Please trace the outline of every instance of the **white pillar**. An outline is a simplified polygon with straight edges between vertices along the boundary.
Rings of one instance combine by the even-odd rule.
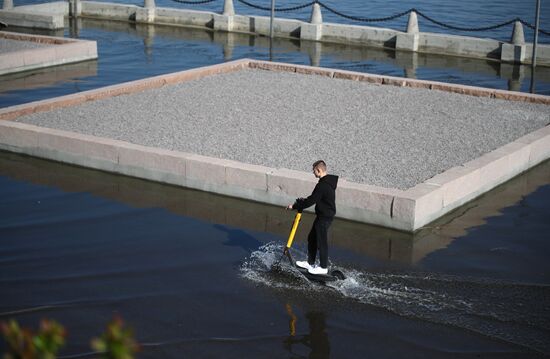
[[[312,9],[311,17],[310,19],[310,23],[303,23],[300,30],[300,38],[306,40],[313,40],[317,41],[321,40],[322,36],[322,16],[320,6],[318,3],[314,3]]]
[[[320,5],[317,3],[315,3],[312,8],[312,11],[310,21],[311,24],[318,25],[322,24],[323,20],[322,17]]]
[[[7,10],[12,9],[13,7],[13,0],[4,0],[3,3],[3,5],[2,9]]]
[[[409,17],[407,27],[407,33],[412,34],[414,34],[419,33],[419,29],[417,15],[415,11],[411,11],[409,15]]]
[[[523,27],[520,21],[515,21],[513,31],[511,39],[511,43],[515,45],[524,45],[525,43],[525,39],[524,34]]]
[[[143,8],[138,8],[136,12],[136,21],[138,22],[153,23],[155,20],[156,9],[155,0],[144,0],[144,4]]]
[[[233,0],[224,0],[224,2],[223,15],[230,16],[236,15],[235,14]]]
[[[400,32],[397,34],[396,41],[396,49],[399,50],[413,51],[414,52],[418,51],[419,39],[419,29],[417,15],[415,11],[411,11],[409,16],[406,33]]]
[[[520,21],[515,21],[513,31],[510,43],[503,43],[501,47],[501,61],[505,62],[520,63],[524,63],[526,60],[526,48],[523,27]]]
[[[82,10],[82,5],[81,0],[69,0],[69,15],[73,17],[76,17],[81,16]]]

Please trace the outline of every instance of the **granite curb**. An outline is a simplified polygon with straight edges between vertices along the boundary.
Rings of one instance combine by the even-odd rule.
[[[68,39],[46,36],[9,33],[5,32],[0,32],[0,37],[11,40],[32,42],[50,46],[46,46],[39,48],[8,52],[0,55],[0,75],[8,74],[59,65],[84,61],[98,59],[97,44],[95,41],[72,39]]]

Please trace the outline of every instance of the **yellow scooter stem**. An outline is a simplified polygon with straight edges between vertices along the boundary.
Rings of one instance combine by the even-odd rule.
[[[298,212],[295,217],[290,234],[289,235],[286,247],[286,250],[288,250],[291,246],[295,236],[301,217],[302,213],[300,212]]]

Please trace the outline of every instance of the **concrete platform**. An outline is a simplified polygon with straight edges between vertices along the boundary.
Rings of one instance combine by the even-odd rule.
[[[64,17],[69,13],[69,4],[65,1],[60,1],[38,4],[13,7],[13,2],[6,4],[6,1],[4,1],[3,7],[0,11],[0,21],[10,26],[23,27],[39,29],[46,29],[50,30],[63,29],[65,25]]]
[[[0,75],[8,74],[48,67],[97,59],[97,44],[95,41],[71,39],[37,35],[20,34],[0,31],[0,69]]]
[[[110,136],[97,136],[29,124],[38,118],[59,117],[65,111],[77,111],[81,117],[80,123],[90,124],[101,123],[99,115],[88,117],[86,107],[104,107],[111,101],[131,102],[132,96],[144,95],[149,98],[159,98],[159,91],[175,92],[176,87],[187,82],[195,85],[201,81],[215,79],[217,74],[239,74],[242,70],[255,69],[305,74],[329,82],[338,80],[338,86],[368,86],[369,92],[395,88],[406,92],[450,96],[474,105],[477,97],[497,107],[533,105],[539,117],[533,130],[463,162],[452,164],[405,188],[386,187],[363,181],[354,181],[345,175],[340,184],[337,194],[338,217],[409,231],[414,231],[443,215],[550,157],[550,97],[398,78],[302,66],[247,60],[233,62],[136,81],[58,98],[4,109],[0,113],[0,139],[0,149],[11,151],[83,166],[277,205],[284,205],[310,192],[315,183],[308,166],[297,168],[271,165],[267,157],[264,165],[176,150],[124,140],[124,135],[131,132],[133,128],[123,128]],[[291,154],[292,146],[282,138],[272,144],[265,135],[276,130],[275,122],[272,129],[264,125],[259,144],[270,149],[282,146]],[[156,121],[155,117],[148,114],[142,119],[149,123],[150,131],[137,130],[153,137]],[[209,113],[215,99],[204,96],[202,105],[204,113]],[[201,138],[208,144],[209,138],[215,135],[205,127],[197,127],[204,130]],[[374,153],[359,154],[353,159],[360,162]],[[338,157],[328,161],[337,170]],[[194,116],[185,119],[192,128]],[[234,97],[241,90],[236,90],[227,94]],[[257,150],[245,142],[249,152]],[[296,117],[306,118],[305,114],[296,113]],[[187,138],[201,135],[188,133]],[[124,123],[113,119],[114,125]],[[284,128],[289,134],[294,128]],[[517,122],[526,120],[518,116]],[[399,102],[399,98],[387,99]],[[386,161],[387,166],[396,165]],[[164,108],[168,112],[174,109]]]

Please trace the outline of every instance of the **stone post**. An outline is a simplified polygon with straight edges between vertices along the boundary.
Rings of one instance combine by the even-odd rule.
[[[310,19],[310,23],[303,23],[300,30],[300,38],[304,40],[312,40],[317,41],[321,40],[322,36],[322,31],[323,23],[320,5],[318,3],[314,3],[312,9],[312,11]]]
[[[81,0],[69,0],[69,15],[72,17],[77,17],[81,16],[82,10],[82,5]]]
[[[225,31],[229,32],[233,30],[233,26],[235,11],[234,12],[233,0],[224,0],[224,6],[222,15],[215,14],[213,19],[214,21],[213,25],[213,29],[219,31]]]
[[[320,6],[318,3],[315,3],[312,8],[312,11],[310,19],[310,23],[313,24],[317,25],[322,24],[323,20],[322,21],[322,16]]]
[[[520,63],[524,63],[526,59],[526,48],[523,27],[520,21],[515,21],[510,43],[503,43],[501,47],[501,61],[505,62]]]
[[[409,16],[406,33],[398,33],[396,40],[396,50],[402,50],[411,51],[415,52],[418,51],[419,37],[419,29],[417,15],[415,11],[411,11]]]
[[[155,0],[144,0],[144,4],[143,8],[139,8],[136,12],[136,21],[139,22],[152,23],[155,21],[156,9]]]
[[[235,14],[233,0],[225,0],[224,2],[223,15],[230,16],[236,15]]]
[[[511,43],[515,45],[524,45],[525,41],[523,27],[520,21],[515,21],[513,31],[511,39]]]
[[[2,9],[4,10],[8,10],[13,9],[14,5],[13,7],[13,0],[5,0],[3,1],[3,5]]]

